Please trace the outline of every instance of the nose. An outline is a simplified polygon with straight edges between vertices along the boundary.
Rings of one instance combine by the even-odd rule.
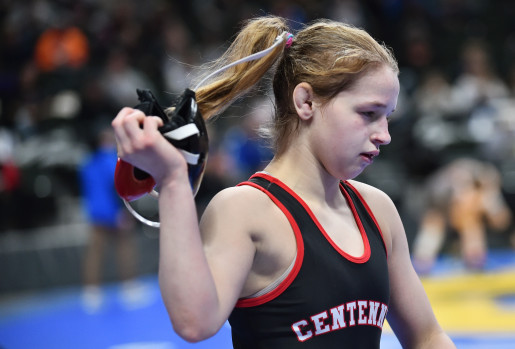
[[[379,119],[376,124],[371,136],[371,141],[378,147],[381,145],[386,145],[390,143],[391,141],[391,136],[388,129],[388,122],[386,118],[386,117]]]

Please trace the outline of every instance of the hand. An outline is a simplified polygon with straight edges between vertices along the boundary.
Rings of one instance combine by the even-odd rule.
[[[153,116],[147,116],[139,110],[125,107],[121,110],[112,122],[117,143],[118,155],[121,159],[146,172],[151,175],[159,186],[178,173],[187,173],[187,164],[181,153],[161,135],[158,128],[164,124],[161,118]]]

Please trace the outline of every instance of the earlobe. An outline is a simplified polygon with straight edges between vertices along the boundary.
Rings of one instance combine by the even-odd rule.
[[[311,118],[313,114],[313,98],[314,94],[311,85],[305,82],[303,82],[298,84],[295,88],[293,92],[293,99],[296,111],[300,118],[304,120],[307,120]]]

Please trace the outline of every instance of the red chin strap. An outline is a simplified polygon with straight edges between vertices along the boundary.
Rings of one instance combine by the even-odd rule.
[[[114,182],[116,190],[119,196],[129,202],[136,200],[149,193],[152,191],[156,184],[154,179],[146,173],[136,168],[132,165],[120,159],[118,159],[115,171]]]

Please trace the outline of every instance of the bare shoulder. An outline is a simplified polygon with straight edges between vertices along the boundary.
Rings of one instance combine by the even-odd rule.
[[[217,193],[208,205],[201,219],[201,228],[203,235],[208,231],[235,228],[231,231],[243,231],[252,232],[260,223],[262,218],[271,207],[271,202],[267,195],[257,189],[250,186],[243,185],[227,188]]]
[[[244,213],[250,210],[254,210],[268,204],[269,200],[267,196],[259,190],[250,186],[243,185],[241,186],[237,186],[226,188],[215,195],[206,209],[206,211],[214,210],[217,211],[225,211],[229,214],[234,213]]]
[[[212,264],[221,264],[220,260],[225,257],[226,263],[222,269],[226,270],[229,266],[244,269],[245,279],[239,287],[241,291],[238,297],[246,297],[268,286],[284,272],[295,258],[296,252],[295,236],[289,221],[283,212],[268,195],[257,188],[244,185],[223,190],[214,197],[206,209],[202,218],[200,226],[205,253]]]
[[[385,192],[375,187],[365,183],[353,180],[347,181],[354,187],[355,187],[370,207],[372,209],[380,206],[385,208],[382,209],[392,209],[396,210],[392,200]]]

